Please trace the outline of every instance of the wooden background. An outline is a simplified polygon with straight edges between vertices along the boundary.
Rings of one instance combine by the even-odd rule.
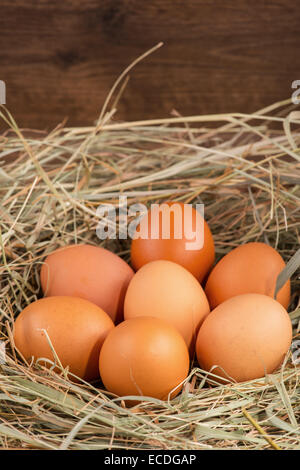
[[[160,41],[164,41],[164,46],[136,67],[130,76],[130,80],[119,106],[118,119],[129,120],[170,116],[173,109],[184,115],[240,111],[249,112],[290,96],[292,80],[300,79],[300,8],[296,0],[197,0],[0,0],[0,79],[6,82],[8,107],[22,127],[50,129],[67,116],[69,125],[89,125],[94,121],[113,82],[124,68],[138,56]]]

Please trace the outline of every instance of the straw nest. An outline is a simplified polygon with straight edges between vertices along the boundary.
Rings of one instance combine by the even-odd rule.
[[[12,335],[13,320],[24,307],[41,296],[39,270],[46,255],[58,247],[71,243],[89,243],[106,247],[129,261],[130,240],[114,240],[100,241],[96,235],[97,219],[96,208],[103,202],[118,204],[119,194],[128,196],[128,204],[160,202],[170,199],[205,204],[205,216],[213,232],[218,259],[239,244],[249,241],[262,241],[272,244],[287,262],[298,248],[300,235],[300,140],[299,115],[288,100],[250,115],[235,114],[166,119],[131,123],[113,121],[114,110],[103,113],[93,128],[67,128],[61,125],[49,133],[21,131],[5,107],[0,113],[8,128],[0,141],[0,302],[1,340],[5,342],[6,356],[0,367],[0,444],[2,448],[77,449],[288,449],[299,448],[300,392],[299,378],[300,370],[297,364],[297,337],[299,329],[299,279],[296,272],[292,277],[292,299],[290,314],[294,329],[294,346],[280,370],[264,378],[245,383],[217,385],[212,374],[207,374],[194,363],[180,395],[172,401],[143,400],[133,408],[126,408],[122,399],[111,395],[98,383],[72,383],[66,372],[58,373],[39,364],[26,364],[14,346]]]

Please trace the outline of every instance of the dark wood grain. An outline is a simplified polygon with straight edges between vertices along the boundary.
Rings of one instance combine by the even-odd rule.
[[[167,117],[174,108],[183,115],[240,111],[250,112],[276,101],[292,96],[291,82],[300,78],[300,58],[299,49],[300,9],[294,0],[272,0],[256,2],[249,0],[187,0],[156,0],[152,1],[116,0],[0,0],[0,79],[7,83],[7,105],[22,127],[51,128],[67,116],[69,125],[90,125],[95,119],[113,82],[124,68],[139,55],[162,40],[165,46],[135,68],[119,106],[118,118],[128,120],[161,117]]]

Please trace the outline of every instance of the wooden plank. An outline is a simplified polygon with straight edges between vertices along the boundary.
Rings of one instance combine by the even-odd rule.
[[[35,1],[31,0],[0,0],[0,79],[7,83],[7,105],[22,127],[51,128],[67,116],[69,125],[90,125],[96,118],[111,86],[122,70],[139,55],[160,41],[164,41],[164,47],[136,67],[119,105],[118,119],[125,120],[168,117],[174,108],[183,115],[237,111],[249,112],[292,95],[291,82],[300,78],[299,30],[300,22],[300,10],[293,0],[268,0],[257,2],[246,0],[188,0],[158,0],[143,2],[136,0],[50,0]]]

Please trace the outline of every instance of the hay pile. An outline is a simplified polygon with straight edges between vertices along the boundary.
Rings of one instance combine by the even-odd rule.
[[[71,243],[89,243],[109,248],[129,261],[130,240],[109,240],[100,242],[96,235],[97,219],[96,210],[100,203],[109,202],[117,205],[119,194],[127,195],[129,205],[139,201],[148,204],[172,199],[185,202],[205,204],[205,216],[213,233],[218,258],[240,244],[249,241],[264,241],[276,248],[286,261],[298,250],[300,235],[300,120],[292,105],[288,101],[276,104],[253,115],[232,114],[215,116],[200,116],[130,123],[113,122],[113,112],[105,112],[93,128],[67,128],[61,125],[48,134],[39,132],[22,132],[4,107],[0,116],[10,128],[0,139],[0,339],[6,343],[6,362],[0,366],[0,446],[4,448],[75,449],[232,449],[299,448],[300,396],[300,367],[296,362],[297,352],[290,353],[280,371],[265,378],[240,384],[214,385],[214,377],[201,370],[194,363],[182,394],[169,403],[149,398],[134,408],[126,409],[122,400],[112,396],[101,388],[101,384],[73,383],[66,376],[44,368],[41,364],[26,364],[14,348],[11,333],[14,319],[24,307],[41,296],[39,270],[46,255],[58,247]],[[294,342],[298,337],[300,313],[299,302],[300,282],[296,272],[292,278],[292,300],[290,312],[294,328]]]

